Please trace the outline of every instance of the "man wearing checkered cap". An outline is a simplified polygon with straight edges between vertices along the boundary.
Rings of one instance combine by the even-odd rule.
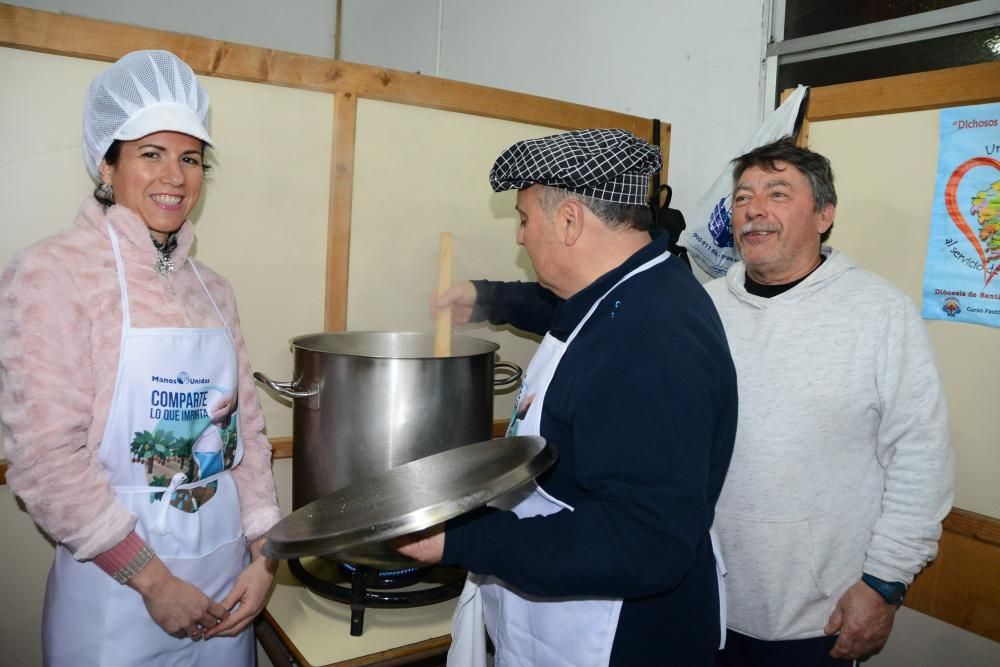
[[[709,529],[732,451],[736,422],[736,378],[721,322],[710,300],[684,264],[668,252],[666,236],[650,237],[649,176],[661,167],[659,149],[622,130],[586,130],[519,142],[499,156],[489,177],[495,191],[517,189],[518,242],[529,253],[539,284],[460,282],[436,298],[435,308],[452,306],[456,323],[483,320],[545,335],[526,372],[507,433],[543,436],[559,450],[559,461],[533,484],[492,507],[449,523],[444,532],[418,538],[400,550],[420,560],[459,564],[471,573],[456,611],[449,665],[480,665],[483,621],[496,648],[496,665],[547,665],[571,667],[651,664],[712,665],[722,636],[721,574]]]

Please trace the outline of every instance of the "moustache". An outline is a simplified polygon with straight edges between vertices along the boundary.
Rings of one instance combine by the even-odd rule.
[[[750,233],[759,232],[780,232],[780,227],[773,223],[754,221],[748,221],[740,228],[740,236],[742,237]]]

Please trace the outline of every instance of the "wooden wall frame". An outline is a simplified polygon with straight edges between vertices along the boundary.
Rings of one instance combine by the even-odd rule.
[[[1000,520],[954,507],[945,520],[937,558],[917,577],[909,592],[905,603],[907,607],[991,639],[1000,642]]]
[[[847,118],[900,113],[965,105],[988,103],[1000,100],[1000,62],[989,62],[953,68],[819,87],[810,89],[804,120],[798,140],[799,145],[808,145],[809,123]],[[782,92],[782,101],[794,90],[788,89]]]
[[[820,87],[811,89],[806,118],[812,121],[830,120],[854,117],[908,112],[921,110],[992,102],[1000,99],[1000,62],[989,62],[972,65]]]
[[[569,130],[590,127],[618,127],[652,141],[654,120],[547,98],[416,74],[258,47],[0,4],[0,46],[94,60],[113,62],[128,52],[140,49],[166,49],[176,54],[198,73],[209,76],[304,89],[335,94],[336,126],[333,151],[325,324],[329,331],[345,329],[347,304],[348,247],[351,209],[350,204],[354,150],[354,111],[359,98],[392,102]],[[664,159],[660,182],[667,182],[670,124],[661,122],[661,147]]]
[[[912,609],[1000,642],[1000,519],[954,508],[944,520],[938,556],[914,582],[905,604]],[[865,116],[892,114],[1000,101],[1000,61],[821,87],[811,89],[802,130],[798,138],[799,145],[808,146],[809,123]]]
[[[567,130],[591,127],[618,127],[652,141],[654,123],[652,119],[537,96],[416,74],[181,34],[0,4],[0,46],[111,63],[130,51],[142,49],[171,50],[201,75],[330,93],[334,95],[334,124],[328,229],[327,265],[324,321],[327,331],[341,331],[346,327],[356,111],[358,98],[371,99],[500,119]],[[664,160],[660,181],[666,184],[671,133],[669,124],[661,121],[660,144]],[[276,458],[290,456],[290,438],[272,438]],[[0,484],[5,484],[6,462],[0,458]]]

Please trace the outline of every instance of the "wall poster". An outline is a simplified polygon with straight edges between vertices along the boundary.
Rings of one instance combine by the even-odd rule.
[[[924,279],[922,314],[924,318],[972,323],[1000,327],[1000,103],[942,109],[940,113],[940,137],[937,174]]]

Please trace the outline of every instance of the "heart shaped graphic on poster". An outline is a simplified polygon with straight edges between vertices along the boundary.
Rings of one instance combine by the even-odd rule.
[[[975,249],[983,266],[984,289],[1000,271],[1000,161],[992,158],[979,156],[969,159],[957,167],[947,182],[944,195],[946,207],[953,222]],[[980,229],[974,230],[959,206],[957,196],[960,183],[967,174],[976,167],[991,167],[998,172],[997,180],[986,185],[984,190],[973,197],[970,213],[975,219],[975,224]]]

